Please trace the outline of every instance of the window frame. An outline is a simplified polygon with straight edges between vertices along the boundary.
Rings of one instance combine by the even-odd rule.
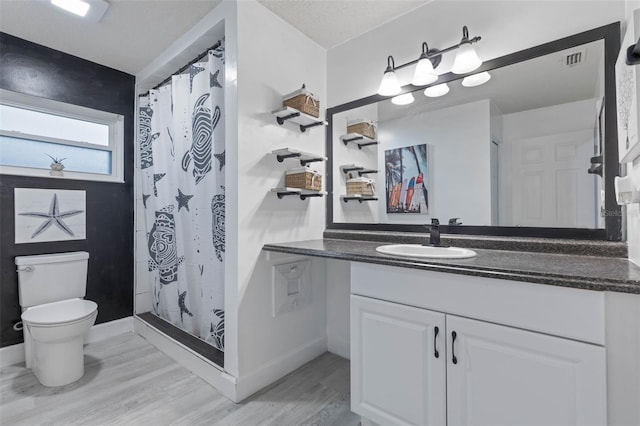
[[[77,147],[94,149],[111,153],[111,174],[105,174],[69,171],[65,169],[62,176],[51,176],[48,169],[19,166],[0,165],[0,175],[13,175],[39,177],[57,179],[68,179],[124,183],[124,115],[117,114],[16,92],[0,89],[0,104],[73,119],[81,120],[109,126],[109,145],[102,145],[10,131],[0,130],[1,136],[45,142]]]

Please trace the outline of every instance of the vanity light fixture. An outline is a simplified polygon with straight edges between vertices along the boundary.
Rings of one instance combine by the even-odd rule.
[[[483,72],[475,74],[465,77],[462,81],[462,86],[467,87],[475,87],[481,85],[485,83],[491,79],[491,75],[487,72]]]
[[[426,88],[424,92],[424,95],[428,97],[439,97],[444,95],[448,93],[450,89],[446,83],[442,83],[437,85]]]
[[[468,30],[465,25],[463,28],[463,37],[459,45],[458,44],[459,49],[456,53],[455,59],[451,69],[451,72],[455,74],[466,74],[478,68],[482,63],[481,59],[479,58],[472,45],[474,39],[470,40],[468,37]]]
[[[51,0],[51,4],[67,11],[73,14],[84,18],[93,22],[98,22],[103,16],[110,4],[103,0]]]
[[[415,86],[424,86],[437,81],[438,77],[434,69],[434,65],[429,58],[429,51],[427,43],[423,41],[422,48],[422,52],[415,69],[413,79],[411,84]],[[434,49],[430,51],[433,54],[437,51]]]
[[[391,99],[391,102],[396,105],[407,105],[413,103],[415,99],[412,93],[407,93],[400,95],[396,96]]]
[[[384,96],[397,96],[401,91],[401,87],[395,72],[397,70],[417,63],[414,73],[412,84],[416,86],[424,86],[435,82],[438,78],[435,69],[440,63],[444,53],[458,49],[454,63],[451,72],[458,74],[465,74],[478,68],[482,63],[475,50],[472,45],[482,39],[479,35],[470,39],[468,34],[468,30],[465,25],[463,28],[463,37],[460,43],[442,50],[434,49],[429,49],[426,42],[422,42],[422,52],[418,59],[396,66],[393,56],[388,56],[386,68],[380,85],[377,94]]]
[[[378,90],[378,94],[385,96],[393,96],[398,95],[401,91],[401,87],[395,73],[395,65],[394,60],[392,56],[388,56],[388,65],[385,71],[380,85]]]

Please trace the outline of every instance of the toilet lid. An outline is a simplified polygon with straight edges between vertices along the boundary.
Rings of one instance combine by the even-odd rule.
[[[57,324],[71,322],[79,320],[91,315],[97,310],[97,304],[92,301],[81,299],[70,299],[41,305],[30,308],[22,313],[21,317],[23,321],[35,324]]]

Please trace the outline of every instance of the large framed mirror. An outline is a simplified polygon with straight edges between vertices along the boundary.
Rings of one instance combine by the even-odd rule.
[[[374,95],[327,109],[327,229],[409,232],[424,232],[433,217],[439,219],[444,233],[480,235],[590,239],[617,241],[622,240],[622,213],[615,201],[613,181],[619,173],[617,140],[615,81],[615,62],[620,46],[620,26],[618,22],[484,62],[473,74],[488,72],[492,78],[484,84],[472,88],[461,85],[464,75],[444,74],[431,86],[447,83],[450,89],[447,95],[433,98],[422,95],[426,87],[404,86],[402,93],[411,93],[415,101],[408,105],[394,105],[389,97]],[[348,124],[365,120],[377,123],[377,136],[372,139],[356,140],[347,130]],[[362,198],[347,196],[347,180],[354,186],[359,177],[365,177],[359,185],[373,185],[376,195]]]

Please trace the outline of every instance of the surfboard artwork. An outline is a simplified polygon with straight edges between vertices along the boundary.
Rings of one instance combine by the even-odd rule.
[[[387,213],[412,214],[428,214],[429,206],[427,177],[429,164],[427,144],[423,144],[385,150],[385,172],[386,194]]]

